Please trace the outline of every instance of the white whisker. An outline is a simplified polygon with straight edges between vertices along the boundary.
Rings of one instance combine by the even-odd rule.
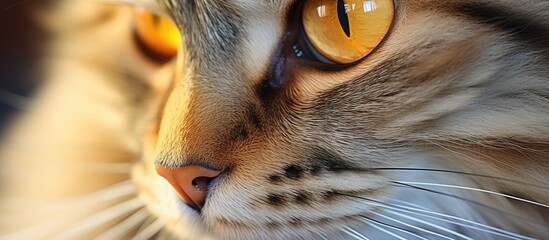
[[[518,215],[493,206],[486,203],[481,202],[463,197],[455,194],[435,190],[418,186],[396,181],[391,181],[393,184],[393,186],[413,189],[443,196],[451,198],[456,199],[482,207],[502,214],[526,221],[540,226],[542,225],[534,221],[523,216]]]
[[[342,231],[350,236],[351,236],[357,239],[366,240],[370,240],[370,239],[366,237],[357,231],[350,227],[345,227],[341,229]]]
[[[401,200],[396,199],[392,199],[389,201],[397,202],[401,205],[407,205],[407,206],[416,208],[425,210],[429,210],[429,209],[423,206],[416,204],[406,202]]]
[[[25,212],[21,212],[16,216],[2,216],[0,222],[5,222],[11,219],[19,221],[34,221],[39,217],[42,219],[47,219],[47,221],[41,221],[4,236],[8,239],[43,239],[57,230],[72,223],[77,220],[87,216],[97,210],[98,207],[103,207],[104,205],[113,204],[123,198],[132,194],[136,194],[136,187],[128,181],[88,195],[83,197],[79,197],[65,201],[55,202],[55,205],[48,206],[37,210],[30,209]]]
[[[61,235],[54,238],[55,239],[77,239],[82,238],[81,236],[90,231],[108,222],[115,220],[123,215],[133,211],[144,206],[144,203],[138,198],[134,198],[112,207],[104,210],[96,214],[90,216],[72,226],[68,227],[66,231]]]
[[[156,234],[164,227],[164,223],[159,219],[157,219],[157,220],[153,222],[141,231],[140,231],[131,239],[136,240],[146,240],[150,239]]]
[[[407,239],[400,236],[394,233],[387,230],[380,226],[380,224],[374,221],[367,221],[367,222],[369,225],[370,226],[377,229],[377,230],[381,231],[398,239],[403,240],[407,240]]]
[[[128,174],[131,172],[132,166],[135,164],[131,163],[96,163],[90,164],[92,163],[88,164],[85,164],[82,168],[89,172],[109,173],[112,174]]]
[[[324,240],[329,240],[327,237],[322,234],[318,234],[319,237]]]
[[[122,222],[111,228],[107,230],[97,237],[96,240],[111,240],[121,239],[124,235],[129,233],[131,230],[136,228],[138,224],[144,221],[151,214],[145,209],[141,209],[132,215]]]
[[[136,232],[140,232],[142,231],[150,225],[155,221],[157,220],[157,217],[153,215],[149,215],[141,224],[137,230]]]
[[[126,175],[130,175],[133,163],[108,163],[86,162],[82,161],[77,163],[72,163],[70,167],[72,171],[86,173],[98,173],[107,174]],[[25,167],[14,164],[14,165],[5,165],[0,171],[0,176],[10,179],[15,180],[22,179],[24,181],[25,173],[21,173],[17,170]],[[67,166],[59,165],[54,166],[59,170]]]
[[[457,232],[429,222],[413,217],[398,213],[393,211],[387,210],[389,212],[400,217],[406,218],[420,223],[426,225],[440,230],[446,232],[464,239],[470,240],[474,240],[472,238],[468,237]]]
[[[446,174],[450,174],[465,175],[471,177],[482,178],[489,179],[495,181],[501,181],[519,185],[525,185],[545,191],[549,191],[549,187],[541,185],[528,182],[518,181],[514,179],[510,179],[506,178],[479,174],[467,172],[463,172],[454,170],[436,169],[424,168],[416,168],[394,167],[383,167],[381,168],[370,168],[370,170],[381,171],[412,171],[426,172]]]
[[[441,238],[448,239],[453,239],[451,238],[438,233],[416,226],[404,222],[387,216],[379,213],[377,212],[373,213],[376,215],[390,220],[403,225],[420,231],[434,235]]]
[[[517,197],[510,195],[492,191],[488,190],[475,188],[471,187],[454,185],[442,184],[435,183],[419,182],[413,182],[399,181],[399,182],[412,185],[434,186],[437,187],[450,188],[466,190],[473,191],[481,192],[495,195],[515,200],[535,205],[547,208],[549,208],[549,205]]]
[[[410,213],[429,218],[437,220],[456,225],[461,226],[467,228],[476,230],[504,237],[517,240],[522,239],[534,239],[524,236],[520,235],[501,229],[482,224],[464,219],[459,218],[455,217],[455,219],[456,218],[462,221],[468,222],[471,224],[479,225],[490,229],[486,229],[478,227],[457,222],[448,220],[443,218],[423,214],[404,210],[400,212],[405,212]],[[390,210],[386,210],[389,212],[394,214],[394,212]],[[488,230],[493,229],[497,231]],[[453,217],[455,216],[447,216],[449,217]],[[521,237],[515,237],[515,235]]]
[[[28,209],[31,203],[25,203],[18,207],[21,208],[28,208],[23,211],[19,211],[16,216],[11,216],[7,217],[3,216],[0,217],[0,222],[17,222],[26,221],[30,218],[42,215],[53,214],[59,213],[61,211],[71,211],[75,209],[81,209],[87,206],[113,201],[127,196],[133,194],[137,193],[137,186],[131,181],[125,181],[86,195],[64,200],[57,201],[47,205],[47,206],[36,209],[34,208]],[[9,202],[14,203],[19,200],[15,199]],[[17,206],[13,206],[11,208],[13,209]]]
[[[536,240],[533,238],[519,234],[495,227],[469,220],[446,214],[426,210],[403,206],[394,205],[370,199],[347,195],[348,196],[357,198],[362,200],[366,203],[384,208],[391,209],[396,211],[409,213],[438,220],[477,230],[513,239],[521,239]],[[469,225],[444,219],[446,218],[464,222],[473,225]]]

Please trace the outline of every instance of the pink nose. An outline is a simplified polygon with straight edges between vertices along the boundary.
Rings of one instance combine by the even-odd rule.
[[[221,174],[223,171],[217,171],[195,165],[173,168],[167,167],[160,165],[156,165],[156,170],[158,174],[166,179],[175,189],[184,202],[198,210],[202,208],[205,202],[208,192],[208,186],[210,181]]]

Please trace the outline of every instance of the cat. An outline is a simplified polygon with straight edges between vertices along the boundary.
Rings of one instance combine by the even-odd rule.
[[[488,0],[312,1],[123,0],[124,6],[96,4],[83,1],[60,1],[45,9],[37,10],[37,17],[54,36],[45,45],[48,50],[41,62],[46,82],[4,137],[1,152],[0,239],[428,239],[543,239],[549,237],[549,73],[548,65],[549,1]],[[182,48],[174,60],[158,61],[144,53],[134,39],[133,16],[134,6],[171,17],[181,32]],[[344,33],[350,38],[357,35],[350,11],[379,11],[390,5],[395,11],[384,16],[393,23],[384,25],[387,32],[379,44],[349,60],[344,43],[333,45],[331,52],[313,39],[309,24],[328,32],[324,37]],[[333,28],[306,22],[304,10],[313,5],[313,14],[324,15],[322,6],[338,5],[338,23]]]

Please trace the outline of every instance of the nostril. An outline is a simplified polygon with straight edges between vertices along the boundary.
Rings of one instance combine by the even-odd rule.
[[[173,187],[184,202],[195,209],[200,210],[204,205],[208,195],[209,185],[211,181],[222,173],[222,170],[214,170],[200,166],[192,165],[193,166],[174,167],[168,167],[158,164],[155,167],[159,175],[165,178]]]
[[[199,177],[192,180],[192,185],[195,186],[198,191],[203,193],[207,194],[209,186],[209,184],[213,178],[203,177]]]

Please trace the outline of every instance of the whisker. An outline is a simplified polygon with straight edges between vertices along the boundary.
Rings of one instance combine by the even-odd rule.
[[[392,214],[415,221],[440,230],[468,240],[473,240],[473,239],[457,232],[440,226],[417,218],[402,214],[394,212],[392,212]]]
[[[82,238],[83,235],[93,229],[122,216],[123,215],[140,208],[144,207],[144,203],[138,198],[134,198],[112,207],[104,210],[100,212],[87,217],[78,223],[74,225],[67,228],[68,230],[61,235],[53,239],[77,239]]]
[[[60,211],[71,211],[74,209],[81,209],[86,206],[95,205],[106,202],[113,201],[138,192],[137,186],[133,182],[128,180],[111,186],[96,192],[91,193],[86,195],[64,200],[58,201],[38,209],[24,209],[24,212],[20,211],[16,216],[10,216],[5,219],[0,216],[0,222],[7,221],[11,222],[24,221],[31,217],[35,217],[39,215],[45,215],[59,212]],[[28,208],[27,204],[23,205],[17,208]],[[13,209],[18,206],[9,206]],[[10,202],[18,201],[16,199]]]
[[[81,142],[60,142],[42,143],[39,145],[26,143],[25,141],[7,140],[1,143],[11,152],[26,154],[34,154],[42,157],[46,154],[58,154],[60,149],[65,153],[76,153],[85,156],[85,154],[114,154],[119,163],[122,159],[125,162],[135,162],[136,154],[135,153],[123,148],[90,142],[91,143]],[[93,156],[93,160],[97,160],[97,156]]]
[[[510,195],[492,191],[488,190],[469,187],[464,186],[452,185],[434,183],[420,182],[412,182],[400,181],[398,182],[403,183],[411,185],[415,185],[434,186],[439,187],[450,188],[466,190],[481,192],[499,196],[519,201],[539,206],[547,208],[549,208],[549,205],[517,197]]]
[[[423,206],[416,204],[410,203],[397,199],[392,199],[389,201],[397,202],[401,205],[407,205],[407,206],[416,208],[425,210],[429,210],[429,209]]]
[[[318,233],[318,235],[321,239],[325,240],[329,240],[325,235]]]
[[[25,228],[9,234],[3,237],[7,239],[43,239],[52,234],[56,231],[74,222],[74,221],[82,218],[88,216],[89,213],[85,211],[69,211],[64,214],[59,214],[52,218],[42,218],[48,221],[41,221],[34,225],[29,226]],[[32,218],[33,216],[29,216]]]
[[[132,163],[93,163],[79,162],[81,163],[71,165],[71,170],[80,172],[85,173],[89,172],[90,173],[112,174],[121,175],[130,175],[133,165]],[[19,166],[4,166],[0,171],[0,177],[6,178],[12,180],[24,179],[27,175],[25,173],[21,173],[21,171],[17,171],[17,169],[21,169],[25,167]],[[66,167],[60,165],[59,168]]]
[[[539,225],[539,224],[531,220],[515,214],[490,206],[486,204],[469,199],[459,196],[447,193],[434,190],[420,187],[396,181],[390,181],[395,184],[396,184],[397,187],[405,187],[409,188],[423,191],[440,195],[460,200],[473,204],[489,209],[493,211],[498,212],[504,214],[530,222],[534,224]]]
[[[164,228],[164,223],[159,219],[157,219],[141,231],[139,231],[136,235],[131,238],[134,240],[146,240],[150,239],[156,234]]]
[[[445,239],[451,239],[449,240],[453,239],[451,238],[438,233],[416,226],[404,222],[387,216],[379,213],[377,212],[373,213],[376,215],[390,220],[403,225],[420,231],[434,235]]]
[[[151,214],[145,209],[141,209],[126,219],[122,222],[107,230],[100,235],[95,239],[100,240],[110,240],[121,239],[124,235],[129,233],[131,230],[136,228],[138,224],[144,221]]]
[[[388,227],[384,224],[382,225],[376,221],[367,217],[362,217],[368,221],[364,221],[370,226],[377,229],[377,230],[381,231],[398,239],[403,240],[407,240],[407,239],[400,236],[383,228],[384,227]],[[421,238],[424,239],[426,238]],[[395,226],[394,228],[396,228]]]
[[[434,172],[454,174],[463,175],[482,178],[488,178],[494,180],[503,181],[516,184],[527,185],[531,187],[537,188],[549,191],[549,188],[546,186],[536,184],[527,182],[519,181],[511,179],[500,177],[471,173],[463,172],[452,170],[437,169],[421,168],[402,168],[389,167],[385,168],[369,168],[370,170],[379,171],[415,171]]]
[[[341,229],[342,231],[350,236],[355,238],[356,239],[366,240],[370,240],[370,239],[366,237],[357,231],[350,227],[345,227]]]
[[[473,221],[450,215],[426,210],[409,207],[390,204],[375,200],[367,198],[352,195],[342,194],[343,195],[351,197],[360,199],[366,201],[366,203],[384,208],[393,210],[401,212],[409,213],[441,221],[485,232],[513,239],[521,239],[536,240],[533,238],[515,233],[502,229]],[[457,221],[461,221],[475,226],[468,225],[458,222],[451,221],[444,218],[452,219]]]
[[[510,234],[505,234],[493,231],[487,229],[483,229],[478,227],[473,226],[447,220],[436,217],[428,216],[421,214],[417,214],[417,215],[426,217],[434,219],[448,223],[456,225],[470,229],[478,230],[479,231],[492,234],[511,239],[518,240],[529,239],[533,240],[535,238],[530,238],[525,236],[519,237],[518,238],[513,236],[511,236],[511,234],[515,235],[519,235],[499,229],[497,229],[506,232]],[[388,212],[395,215],[400,216],[406,216],[391,210],[385,210]]]
[[[128,174],[130,173],[133,166],[133,163],[94,163],[92,164],[84,164],[83,168],[90,172],[92,171],[102,173],[123,174]]]
[[[155,221],[157,220],[157,217],[153,215],[149,215],[141,224],[137,230],[136,233],[142,232],[145,229]]]
[[[545,227],[545,226],[539,223],[532,220],[519,215],[508,212],[486,204],[469,199],[455,195],[430,189],[425,188],[404,183],[396,181],[392,181],[392,183],[399,185],[402,187],[407,187],[413,189],[424,191],[431,193],[437,194],[448,197],[461,200],[467,202],[471,203],[475,205],[480,206],[499,213],[508,215],[509,216],[526,221],[530,223],[541,227]]]

